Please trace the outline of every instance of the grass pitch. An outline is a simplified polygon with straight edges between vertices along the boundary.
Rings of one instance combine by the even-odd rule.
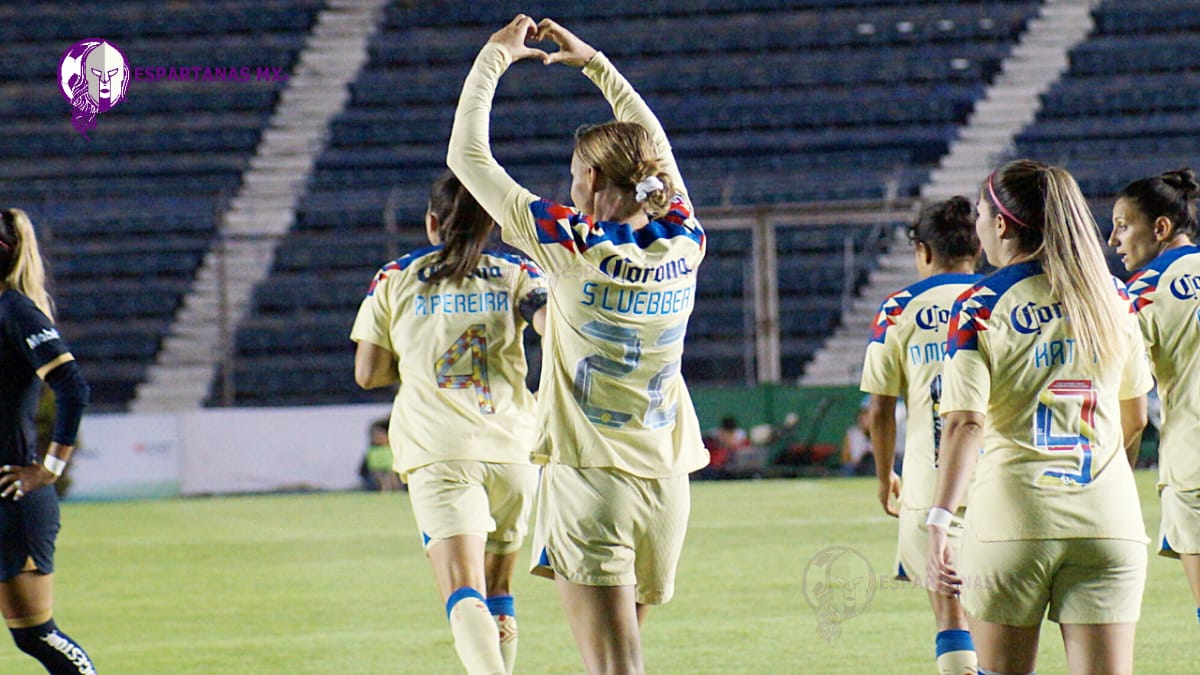
[[[101,674],[219,673],[236,674],[461,673],[405,494],[336,493],[101,503],[65,503],[57,564],[57,622],[89,650]],[[644,633],[647,670],[653,673],[933,673],[933,621],[924,592],[889,580],[897,524],[876,505],[873,478],[693,483],[693,514],[674,602],[651,611]],[[1200,629],[1179,563],[1152,555],[1136,654],[1137,671],[1147,673],[1192,672],[1200,661]],[[521,633],[518,673],[579,673],[581,666],[551,583],[519,572],[514,584]],[[1066,672],[1057,626],[1045,624],[1038,673]],[[34,675],[45,671],[10,644],[0,647],[0,674]],[[1138,473],[1148,533],[1157,533],[1158,504],[1151,472]]]

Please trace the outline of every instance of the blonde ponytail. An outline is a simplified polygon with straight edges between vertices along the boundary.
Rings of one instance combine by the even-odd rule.
[[[1129,309],[1121,303],[1101,247],[1102,236],[1076,180],[1064,169],[1025,159],[1005,163],[989,177],[981,194],[990,198],[998,211],[1015,226],[1018,249],[1027,258],[1038,258],[1050,283],[1052,296],[1061,302],[1082,353],[1102,368],[1123,358],[1127,348],[1125,331],[1119,330]]]
[[[1120,329],[1128,311],[1120,302],[1100,244],[1101,234],[1087,203],[1074,178],[1064,168],[1046,167],[1045,221],[1042,260],[1054,296],[1060,299],[1083,353],[1092,355],[1100,365],[1118,363],[1128,349],[1126,332]]]
[[[46,289],[46,280],[45,269],[32,224],[27,214],[21,209],[12,208],[0,211],[3,226],[0,230],[0,269],[3,273],[5,285],[25,295],[53,321],[53,303]]]
[[[633,193],[637,193],[637,185],[650,178],[656,178],[663,186],[646,192],[644,200],[639,200],[643,209],[652,220],[666,214],[678,190],[669,174],[664,171],[653,141],[648,131],[640,125],[632,122],[611,121],[601,124],[582,127],[576,132],[575,152],[586,166],[595,167],[616,185]]]
[[[634,182],[636,187],[649,179],[657,179],[656,189],[645,192],[645,198],[641,201],[644,210],[651,219],[661,218],[668,212],[677,190],[670,175],[661,168],[661,163],[656,159],[648,159],[638,163],[633,175]]]

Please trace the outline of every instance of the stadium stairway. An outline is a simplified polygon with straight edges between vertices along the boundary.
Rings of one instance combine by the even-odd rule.
[[[950,148],[921,190],[922,202],[926,203],[960,194],[972,199],[982,179],[993,163],[1011,151],[1014,139],[1036,116],[1041,96],[1067,71],[1069,51],[1083,41],[1094,28],[1091,10],[1097,0],[1047,0],[1042,6],[1038,17],[1030,21],[1012,52],[1003,62],[1000,73],[988,88]],[[896,230],[897,244],[880,258],[878,267],[861,293],[846,310],[839,327],[816,354],[800,379],[802,385],[852,385],[858,383],[871,325],[881,301],[889,294],[918,280],[909,246],[902,230]]]
[[[220,225],[219,241],[205,256],[192,291],[187,296],[145,381],[139,385],[130,410],[144,412],[198,408],[207,396],[215,375],[231,345],[231,335],[245,314],[254,287],[270,270],[276,245],[289,228],[316,158],[326,143],[330,121],[345,107],[349,86],[367,59],[367,43],[378,26],[386,0],[334,0],[320,13],[247,172]]]
[[[870,280],[859,296],[851,299],[848,307],[844,307],[840,325],[826,340],[805,369],[798,383],[809,386],[857,384],[861,376],[861,370],[872,322],[880,303],[885,296],[917,280],[912,254],[903,229],[899,228],[893,232],[893,244],[878,258],[878,265],[870,275]]]
[[[1014,137],[1034,120],[1040,106],[1040,97],[1067,71],[1069,51],[1085,40],[1094,28],[1091,10],[1098,0],[1047,0],[1036,19],[1031,20],[1011,54],[1003,63],[1000,73],[976,105],[966,124],[922,189],[920,194],[927,202],[960,194],[970,197],[992,164],[1012,151]]]

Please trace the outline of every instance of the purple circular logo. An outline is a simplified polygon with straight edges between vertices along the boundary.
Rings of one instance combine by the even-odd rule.
[[[97,38],[78,41],[61,56],[59,67],[59,82],[61,91],[72,107],[72,126],[87,139],[87,132],[96,127],[96,115],[107,111],[123,101],[131,78],[129,64],[122,51],[109,41]]]

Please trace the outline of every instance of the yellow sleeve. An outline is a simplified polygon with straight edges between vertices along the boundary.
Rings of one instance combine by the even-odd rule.
[[[898,341],[894,329],[884,336],[883,341],[871,341],[867,346],[860,385],[860,390],[866,393],[886,396],[899,397],[903,394],[901,387],[904,373]]]
[[[979,350],[971,349],[960,349],[943,362],[943,393],[939,408],[939,414],[943,416],[948,412],[961,411],[987,413],[990,395],[991,375],[986,356]],[[983,345],[980,339],[980,349]]]
[[[1159,353],[1158,342],[1158,327],[1154,317],[1153,305],[1142,309],[1136,314],[1144,346],[1148,356],[1152,375],[1157,377],[1156,368]]]
[[[1139,324],[1143,317],[1131,315],[1126,325],[1127,333],[1131,347],[1123,372],[1119,392],[1119,400],[1127,400],[1136,398],[1150,391],[1153,386],[1153,380],[1149,360]]]
[[[598,51],[594,56],[583,68],[583,73],[597,85],[613,109],[614,115],[618,121],[637,123],[648,130],[667,173],[675,184],[678,191],[686,197],[686,189],[664,129],[656,116],[630,83],[620,74],[603,53]]]
[[[349,337],[355,342],[366,341],[395,353],[390,336],[392,319],[387,296],[387,275],[381,270],[377,275],[372,292],[366,296],[361,303]]]
[[[527,215],[528,205],[538,198],[513,180],[495,159],[490,148],[490,113],[495,90],[499,79],[511,64],[508,52],[498,45],[488,42],[479,53],[464,83],[454,118],[447,158],[448,167],[502,228],[520,228],[520,232],[505,232],[506,240],[515,239],[519,249],[536,242],[532,218]]]

